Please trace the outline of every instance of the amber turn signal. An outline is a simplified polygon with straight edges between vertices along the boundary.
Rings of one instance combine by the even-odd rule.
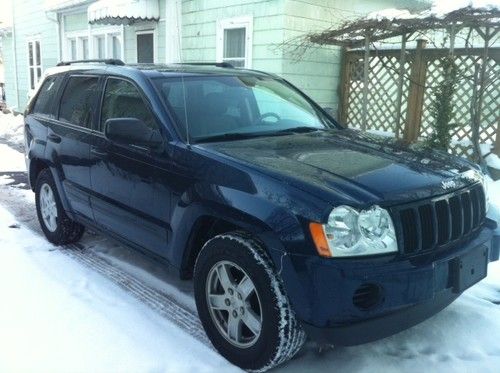
[[[312,237],[319,255],[325,257],[332,257],[329,247],[322,224],[316,223],[310,223],[309,226]]]

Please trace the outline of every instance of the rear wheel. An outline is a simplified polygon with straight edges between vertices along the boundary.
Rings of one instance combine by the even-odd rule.
[[[69,244],[78,241],[82,236],[84,232],[84,226],[70,219],[66,214],[63,208],[51,173],[49,169],[44,169],[39,174],[36,182],[35,191],[35,199],[37,214],[42,230],[49,241],[57,245]]]
[[[266,252],[259,242],[244,233],[236,232],[217,236],[207,242],[200,253],[196,262],[194,276],[195,295],[198,312],[206,333],[215,347],[226,359],[244,369],[254,371],[265,371],[292,358],[300,349],[305,340],[305,335],[295,317],[284,290],[281,279],[276,273]]]

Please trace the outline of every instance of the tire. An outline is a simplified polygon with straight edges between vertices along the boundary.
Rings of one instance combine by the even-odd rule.
[[[64,210],[51,173],[49,169],[44,169],[39,174],[36,181],[35,190],[35,201],[38,219],[42,229],[47,239],[52,243],[56,245],[63,245],[73,243],[80,240],[84,232],[84,226],[70,219],[66,214]]]
[[[305,341],[305,335],[292,310],[281,280],[262,245],[250,236],[240,232],[234,232],[214,237],[204,245],[197,259],[194,271],[194,286],[196,303],[200,319],[209,338],[219,353],[232,363],[246,370],[253,371],[265,371],[290,359],[300,350]],[[250,286],[246,277],[250,278],[253,289],[248,297]],[[260,328],[256,327],[256,320],[260,321]],[[225,281],[219,280],[226,277]],[[228,272],[229,276],[223,274]],[[233,289],[231,294],[229,289]]]

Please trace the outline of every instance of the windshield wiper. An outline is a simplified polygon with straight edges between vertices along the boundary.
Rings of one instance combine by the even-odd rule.
[[[325,129],[313,127],[302,126],[298,127],[275,131],[255,132],[250,132],[248,133],[244,132],[240,132],[228,133],[196,138],[194,140],[195,143],[226,141],[248,139],[258,137],[262,137],[281,136],[291,134],[303,133],[321,131]]]
[[[237,132],[233,133],[228,133],[217,135],[208,136],[196,138],[195,137],[194,142],[198,143],[209,142],[226,141],[246,139],[247,139],[256,137],[264,135],[261,133],[252,133]]]
[[[326,129],[321,128],[305,126],[299,126],[301,127],[297,127],[285,129],[274,132],[273,133],[285,134],[289,134],[304,133],[320,131],[324,131]]]

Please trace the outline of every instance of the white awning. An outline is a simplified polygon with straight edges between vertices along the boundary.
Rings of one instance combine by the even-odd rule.
[[[158,21],[160,17],[159,6],[158,0],[100,0],[88,6],[88,21],[92,24],[131,24],[142,21]]]

